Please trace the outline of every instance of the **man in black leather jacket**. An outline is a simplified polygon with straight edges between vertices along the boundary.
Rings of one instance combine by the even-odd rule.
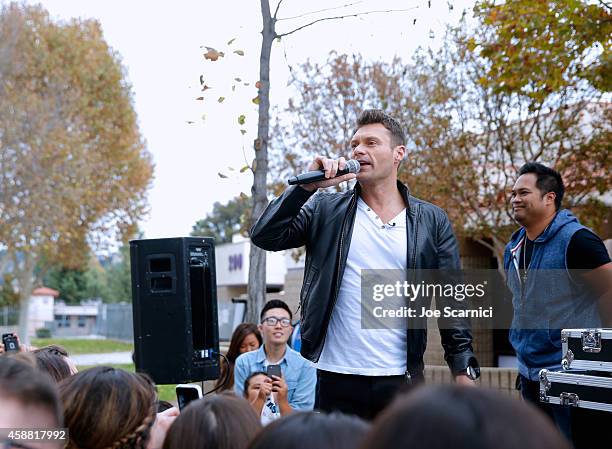
[[[361,164],[359,173],[334,177],[346,164],[344,158],[334,160],[317,156],[308,170],[325,170],[326,180],[289,188],[280,196],[271,202],[251,230],[251,240],[258,246],[269,251],[277,251],[306,245],[306,256],[303,287],[300,295],[301,317],[301,352],[304,357],[317,364],[319,380],[317,391],[317,406],[324,411],[339,410],[372,419],[407,383],[423,381],[423,356],[426,346],[426,329],[392,330],[362,330],[359,319],[360,301],[360,269],[400,268],[407,271],[417,269],[459,269],[460,262],[457,242],[446,214],[442,209],[410,195],[407,188],[397,180],[397,171],[405,152],[405,136],[398,122],[380,110],[367,110],[362,113],[357,122],[357,129],[351,141],[353,158]],[[473,353],[471,331],[463,329],[440,329],[446,360],[458,383],[472,384],[480,371]],[[320,188],[330,187],[357,177],[355,189],[341,193],[315,192]]]

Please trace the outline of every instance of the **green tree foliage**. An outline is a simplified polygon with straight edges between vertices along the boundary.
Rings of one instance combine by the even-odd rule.
[[[5,273],[2,277],[2,283],[0,286],[0,307],[9,306],[15,306],[19,304],[19,295],[15,290],[13,286],[14,278],[10,273]]]
[[[232,236],[239,233],[244,234],[245,232],[244,228],[245,220],[250,211],[250,199],[246,196],[239,196],[229,201],[226,205],[216,202],[214,203],[212,213],[208,214],[204,219],[198,220],[192,229],[191,236],[199,236],[214,237],[216,244],[232,242]]]
[[[44,280],[44,285],[60,292],[60,298],[70,304],[77,304],[82,300],[87,298],[86,294],[88,285],[85,271],[60,267],[52,267],[47,273]]]
[[[34,272],[44,273],[45,267],[56,264],[69,268],[78,268],[86,264],[91,237],[97,234],[129,236],[146,209],[146,194],[152,175],[153,167],[137,125],[131,90],[118,56],[104,41],[99,23],[94,20],[73,20],[63,23],[53,22],[43,7],[9,3],[0,9],[0,212],[0,249],[6,249],[6,256],[12,259],[21,298],[21,333],[25,332],[28,299],[33,286],[40,281]]]
[[[481,56],[490,62],[484,81],[496,91],[520,93],[541,101],[549,95],[585,79],[598,90],[610,91],[612,87],[612,8],[603,1],[563,0],[509,0],[501,3],[490,0],[483,0],[476,4],[475,11],[484,32],[470,40],[471,49],[478,49]]]

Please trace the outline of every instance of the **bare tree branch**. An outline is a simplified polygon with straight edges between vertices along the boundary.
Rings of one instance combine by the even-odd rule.
[[[411,8],[390,10],[385,10],[367,11],[367,12],[351,14],[339,16],[329,17],[318,19],[309,23],[299,27],[291,31],[277,35],[279,38],[287,36],[305,28],[320,22],[330,20],[341,19],[351,17],[357,17],[365,15],[373,14],[378,13],[401,12],[405,12],[417,9],[420,7],[416,6]]]
[[[277,19],[277,21],[291,20],[304,17],[315,14],[348,7],[363,3],[363,0],[335,7],[322,9],[321,10],[313,11],[302,14],[295,16]]]
[[[600,4],[604,6],[605,8],[612,9],[612,6],[608,3],[607,3],[602,0],[598,0]]]
[[[284,0],[279,0],[279,1],[276,7],[273,17],[276,21],[277,19],[277,14],[279,10],[280,6],[283,1]]]

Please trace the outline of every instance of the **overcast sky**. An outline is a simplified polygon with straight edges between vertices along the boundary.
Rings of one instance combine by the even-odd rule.
[[[237,174],[240,168],[253,159],[252,142],[256,135],[257,108],[250,100],[257,95],[254,85],[258,78],[261,21],[258,0],[225,1],[85,0],[46,0],[41,2],[55,20],[75,17],[94,18],[101,23],[106,40],[121,57],[133,88],[135,105],[141,131],[155,162],[155,178],[149,194],[150,214],[140,223],[146,238],[187,236],[197,219],[204,217],[216,201],[224,203],[241,192],[250,193],[251,177],[248,172]],[[278,17],[287,18],[318,10],[353,4],[349,7],[279,22],[278,31],[285,32],[320,17],[375,10],[415,8],[406,12],[384,13],[320,23],[289,36],[273,46],[271,80],[272,104],[286,104],[290,91],[287,87],[288,65],[296,66],[306,60],[324,61],[330,51],[360,53],[369,59],[391,60],[397,54],[407,61],[418,46],[440,46],[445,23],[457,23],[463,9],[471,7],[472,1],[454,1],[451,11],[446,1],[432,0],[428,8],[428,1],[390,0],[341,1],[327,0],[283,0]],[[205,61],[203,45],[225,52],[226,56],[216,62]],[[247,116],[245,136],[241,134],[236,118],[243,113]],[[199,78],[200,73],[212,88],[201,94]],[[230,177],[222,180],[218,175],[219,171]],[[232,52],[243,49],[244,57]],[[273,11],[278,0],[270,0]],[[221,104],[217,100],[220,96],[227,97]],[[232,82],[237,76],[243,83]],[[237,84],[236,91],[232,93],[232,84]],[[205,101],[195,100],[203,94]]]

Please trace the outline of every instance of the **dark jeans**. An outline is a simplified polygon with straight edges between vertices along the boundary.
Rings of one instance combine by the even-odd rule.
[[[565,435],[568,440],[572,441],[571,420],[571,409],[568,407],[540,402],[540,385],[539,381],[532,381],[519,374],[521,397],[536,406],[549,417],[556,425],[559,430]]]
[[[342,374],[325,371],[317,370],[318,381],[317,386],[315,408],[325,412],[339,411],[343,413],[356,415],[367,420],[373,420],[377,414],[393,401],[397,394],[407,390],[409,386],[406,381],[405,376],[369,376]]]

